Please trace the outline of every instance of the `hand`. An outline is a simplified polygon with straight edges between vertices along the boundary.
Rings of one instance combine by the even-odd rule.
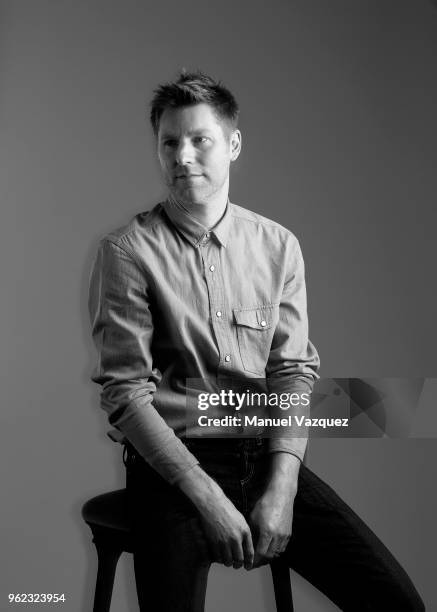
[[[252,568],[254,556],[254,550],[250,528],[243,516],[225,494],[218,484],[203,471],[201,467],[198,465],[184,474],[177,483],[180,488],[191,500],[199,512],[202,525],[209,548],[211,560],[219,562],[227,566],[233,566],[236,570],[244,565],[247,570]]]
[[[248,570],[252,568],[254,557],[254,550],[250,528],[242,514],[238,511],[229,499],[225,495],[209,507],[204,507],[201,513],[201,519],[204,529],[206,538],[209,544],[212,560],[223,564],[228,567],[232,566],[237,569],[243,566]]]
[[[266,489],[255,505],[249,517],[249,523],[251,527],[255,543],[255,550],[254,567],[271,562],[276,557],[283,553],[290,539],[292,530],[293,510],[294,499],[297,491],[300,462],[299,458],[293,454],[286,452],[273,452],[270,458],[270,472],[267,482]]]
[[[269,563],[283,552],[286,548],[292,533],[293,508],[295,493],[293,489],[282,488],[281,490],[268,489],[259,499],[255,505],[249,517],[249,523],[254,537],[255,545],[255,554],[253,567],[257,567]]]

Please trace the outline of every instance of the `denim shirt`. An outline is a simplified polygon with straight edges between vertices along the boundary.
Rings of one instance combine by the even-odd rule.
[[[89,306],[93,337],[97,351],[97,364],[90,379],[102,386],[101,403],[111,425],[120,431],[153,468],[172,484],[199,462],[181,440],[186,436],[186,378],[206,379],[219,377],[266,378],[270,392],[311,392],[319,366],[318,354],[309,339],[303,259],[297,238],[281,225],[228,201],[224,216],[209,231],[170,198],[149,211],[137,214],[127,225],[104,236],[100,241],[90,275]],[[291,432],[269,440],[269,452],[286,451],[302,460],[307,441]]]

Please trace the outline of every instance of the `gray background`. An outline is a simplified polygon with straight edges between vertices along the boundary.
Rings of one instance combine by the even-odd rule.
[[[88,530],[79,517],[81,505],[89,496],[125,485],[120,450],[106,438],[106,418],[98,406],[98,388],[88,380],[94,361],[86,308],[88,273],[99,236],[129,220],[136,212],[150,208],[163,194],[150,131],[145,118],[145,104],[157,82],[173,78],[180,67],[200,68],[224,80],[240,100],[244,150],[232,177],[231,200],[285,224],[300,238],[307,266],[311,338],[320,351],[324,376],[436,376],[435,357],[436,333],[435,246],[437,9],[426,0],[313,0],[141,2],[26,1],[2,2],[0,55],[1,183],[1,376],[2,564],[0,609],[8,609],[8,592],[65,592],[67,601],[60,609],[73,612],[90,610],[96,562]],[[434,525],[436,441],[424,440],[314,441],[309,457],[310,466],[337,489],[393,551],[415,581],[431,611],[437,609],[433,572],[437,547]],[[210,575],[207,612],[227,610],[273,611],[273,594],[267,569],[239,573],[216,565]],[[117,573],[113,610],[136,611],[132,558],[124,554]],[[299,576],[294,576],[296,608],[310,612],[335,609]]]

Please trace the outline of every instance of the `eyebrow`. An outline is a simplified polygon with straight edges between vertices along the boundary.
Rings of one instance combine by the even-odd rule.
[[[193,130],[189,132],[188,131],[188,135],[210,134],[214,134],[213,133],[210,129],[206,128],[198,128],[200,129]],[[168,132],[166,132],[160,135],[161,139],[172,138],[176,138],[175,134]]]

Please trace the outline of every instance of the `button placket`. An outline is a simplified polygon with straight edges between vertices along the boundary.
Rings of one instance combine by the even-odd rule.
[[[226,326],[228,324],[226,314],[223,308],[223,300],[224,290],[223,283],[217,259],[217,255],[216,251],[218,247],[209,238],[209,234],[205,234],[200,244],[203,247],[206,242],[209,244],[205,247],[200,249],[205,271],[205,279],[208,287],[209,303],[209,308],[211,320],[219,350],[221,364],[227,366],[230,364],[231,360],[230,346]],[[216,262],[211,264],[211,260]]]

